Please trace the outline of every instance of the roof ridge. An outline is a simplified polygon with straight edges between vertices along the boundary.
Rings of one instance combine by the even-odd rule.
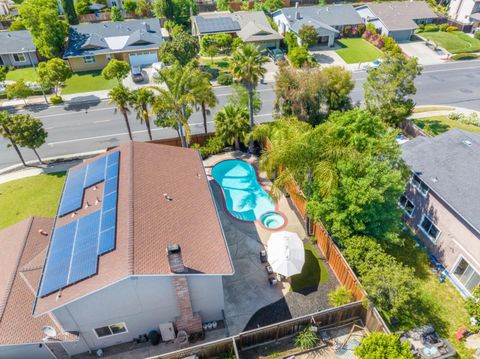
[[[23,244],[21,249],[19,252],[17,257],[15,269],[12,274],[7,283],[7,292],[8,294],[3,296],[0,305],[0,321],[2,319],[6,305],[7,304],[11,294],[11,290],[14,282],[17,275],[18,269],[20,265],[20,262],[24,252],[28,236],[31,230],[33,223],[34,217],[31,217],[28,219],[29,223],[27,229],[23,238]]]
[[[129,207],[127,224],[128,230],[128,259],[129,273],[132,274],[134,273],[134,200],[133,196],[134,190],[134,152],[135,142],[130,140],[129,145],[129,154],[128,152],[129,159],[128,163],[129,169],[128,168],[129,174],[128,201],[128,205]]]

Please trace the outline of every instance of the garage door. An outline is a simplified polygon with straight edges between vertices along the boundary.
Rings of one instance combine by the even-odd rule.
[[[129,58],[131,66],[146,66],[150,65],[155,62],[159,61],[158,60],[157,52],[143,52],[141,53],[135,53],[129,54]]]

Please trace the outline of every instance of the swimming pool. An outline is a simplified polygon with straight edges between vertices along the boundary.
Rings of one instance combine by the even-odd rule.
[[[254,221],[258,219],[267,212],[273,212],[275,208],[274,202],[257,181],[256,172],[253,166],[242,160],[226,160],[216,164],[212,169],[212,176],[215,180],[222,188],[224,193],[226,206],[229,213],[236,218],[245,221]]]

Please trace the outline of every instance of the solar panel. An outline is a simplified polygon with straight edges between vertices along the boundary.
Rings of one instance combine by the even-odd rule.
[[[113,177],[115,178],[108,179],[105,181],[104,190],[104,196],[105,196],[112,193],[117,191],[117,186],[118,180],[117,182],[117,177]]]
[[[107,157],[107,166],[109,166],[115,163],[118,163],[119,161],[119,157],[120,153],[118,151],[110,153]]]
[[[76,210],[80,208],[82,204],[83,195],[84,189],[84,182],[86,171],[86,167],[81,167],[68,174],[59,210],[59,216],[62,216],[68,213]]]
[[[111,164],[113,165],[107,167],[106,171],[106,175],[105,177],[106,179],[110,179],[115,177],[118,175],[118,171],[119,167],[118,163],[114,164]]]
[[[104,175],[106,163],[106,159],[107,158],[103,157],[89,164],[87,170],[84,186],[84,188],[87,188],[97,183],[102,181],[104,179]]]
[[[102,209],[104,210],[102,211],[108,211],[112,209],[116,208],[117,198],[117,192],[113,192],[108,195],[104,196]]]

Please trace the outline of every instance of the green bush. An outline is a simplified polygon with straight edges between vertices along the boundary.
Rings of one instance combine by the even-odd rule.
[[[288,54],[288,57],[293,66],[299,68],[303,66],[312,62],[313,60],[307,49],[304,47],[295,47],[297,48],[293,48]]]
[[[218,75],[217,80],[217,81],[219,85],[231,85],[233,81],[233,79],[231,75],[227,73],[222,73]]]
[[[439,27],[437,25],[433,24],[426,24],[424,28],[424,31],[427,32],[437,32],[439,31]]]
[[[350,303],[353,299],[353,295],[351,291],[345,287],[342,286],[338,287],[333,291],[328,293],[328,296],[330,304],[334,307],[336,307]]]
[[[318,337],[317,337],[316,333],[310,330],[310,326],[301,331],[295,338],[295,346],[305,350],[313,348],[317,345],[318,341]]]
[[[439,31],[445,32],[449,26],[448,24],[443,24],[439,25]]]
[[[454,26],[448,26],[446,30],[448,32],[453,32],[458,31],[458,27]]]
[[[58,104],[64,103],[63,102],[63,100],[61,96],[51,96],[50,98],[50,102],[55,105]]]
[[[460,122],[467,125],[471,125],[475,126],[480,127],[480,120],[479,116],[475,113],[472,113],[468,115],[463,114],[459,113],[450,113],[448,117],[451,120]]]
[[[474,35],[474,38],[480,40],[480,30],[478,31],[476,31]]]
[[[285,34],[285,36],[284,40],[287,47],[287,53],[288,53],[295,48],[299,47],[298,42],[296,35],[291,32],[289,32]]]
[[[411,351],[409,343],[400,341],[400,337],[394,334],[387,334],[379,332],[375,332],[360,340],[360,345],[354,349],[355,355],[362,359],[375,359],[384,358],[407,359],[413,359],[415,358]]]
[[[425,24],[421,23],[419,24],[418,25],[418,29],[423,31],[425,27]]]
[[[473,291],[472,296],[466,299],[466,309],[470,317],[475,319],[476,323],[476,324],[472,325],[472,330],[479,332],[480,330],[480,286],[477,286]]]
[[[200,153],[203,159],[204,159],[212,155],[214,155],[222,152],[225,146],[223,142],[219,137],[213,136],[207,140],[204,146],[201,146],[197,144],[194,144],[190,147],[199,150]]]
[[[452,55],[450,58],[453,60],[457,61],[458,60],[463,60],[476,59],[480,57],[478,54],[472,53],[460,53],[458,54]]]

